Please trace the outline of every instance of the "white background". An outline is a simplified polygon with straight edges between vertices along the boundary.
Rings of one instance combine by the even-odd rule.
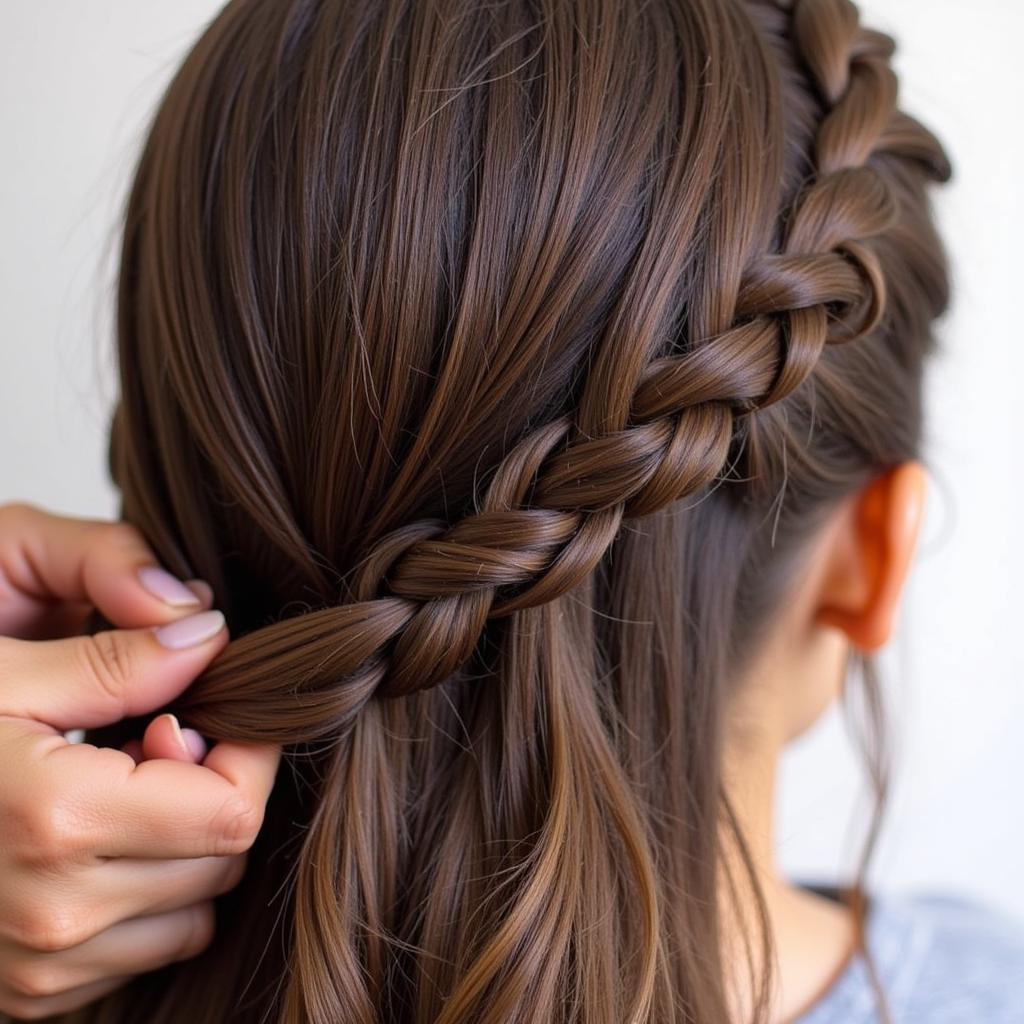
[[[929,455],[935,476],[921,557],[905,605],[901,636],[884,663],[899,736],[897,785],[872,873],[876,885],[941,888],[988,900],[1024,917],[1024,810],[1019,792],[1024,772],[1024,709],[1021,622],[1024,563],[1016,529],[1022,504],[1021,463],[1023,354],[1019,327],[1020,241],[1024,234],[1021,200],[1024,7],[1013,0],[976,0],[969,13],[961,0],[873,0],[863,5],[869,24],[894,32],[901,46],[895,63],[903,78],[903,105],[937,130],[951,150],[957,176],[938,201],[955,263],[957,304],[941,328],[944,352],[931,373]],[[116,508],[104,465],[107,415],[113,393],[110,319],[118,212],[146,116],[185,48],[220,4],[211,0],[35,0],[4,4],[0,20],[0,462],[0,500],[29,499],[68,513],[107,516]],[[865,808],[856,769],[839,716],[832,713],[786,756],[780,814],[780,853],[787,868],[804,876],[827,876],[852,863],[849,850]]]

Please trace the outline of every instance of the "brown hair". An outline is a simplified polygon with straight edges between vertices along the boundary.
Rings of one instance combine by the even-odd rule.
[[[118,303],[121,390],[110,454],[124,509],[172,570],[211,581],[234,640],[176,706],[183,720],[211,737],[283,742],[287,754],[243,883],[220,902],[218,935],[204,955],[144,977],[73,1018],[80,1021],[482,1024],[724,1022],[728,1017],[716,879],[734,831],[720,766],[725,707],[807,548],[806,539],[837,501],[919,450],[922,363],[948,292],[943,253],[931,220],[925,185],[950,173],[940,144],[897,107],[889,37],[862,27],[849,0],[505,0],[232,0],[205,31],[168,89],[147,139],[127,209]]]

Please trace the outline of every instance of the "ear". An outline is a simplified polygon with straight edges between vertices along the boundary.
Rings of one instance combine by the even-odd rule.
[[[921,463],[909,460],[885,472],[860,491],[847,508],[846,517],[835,535],[829,551],[829,566],[824,576],[816,618],[819,624],[835,627],[845,633],[852,644],[863,651],[875,651],[888,641],[896,620],[900,599],[917,544],[927,487],[927,471]]]

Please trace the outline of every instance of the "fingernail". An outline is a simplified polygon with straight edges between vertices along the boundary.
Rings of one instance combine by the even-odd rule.
[[[186,586],[192,593],[198,597],[201,603],[208,607],[212,606],[214,602],[214,595],[212,587],[205,581],[200,579],[191,579],[186,582]]]
[[[181,749],[190,759],[201,760],[206,751],[205,743],[199,733],[192,729],[183,729],[175,715],[167,712],[164,717],[169,719],[176,741]]]
[[[176,650],[188,648],[201,644],[216,635],[226,625],[223,613],[218,610],[211,610],[190,615],[159,627],[154,632],[157,639],[163,646]]]
[[[137,575],[142,586],[151,594],[172,607],[186,607],[200,604],[200,598],[182,582],[161,567],[155,566],[143,566],[138,571]]]
[[[207,746],[200,733],[194,729],[188,728],[182,728],[181,733],[191,755],[196,762],[201,762],[207,751]]]
[[[191,758],[191,753],[182,734],[180,724],[174,714],[168,713],[161,716],[167,718],[171,726],[175,741],[181,751]]]

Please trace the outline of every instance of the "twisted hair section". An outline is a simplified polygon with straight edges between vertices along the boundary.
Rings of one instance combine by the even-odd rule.
[[[520,440],[497,466],[477,508],[455,523],[428,518],[397,527],[361,559],[343,602],[256,630],[234,642],[184,700],[180,709],[209,734],[289,743],[342,735],[368,699],[406,695],[446,682],[472,658],[487,621],[551,601],[578,586],[601,561],[625,519],[647,516],[711,485],[724,472],[738,420],[784,399],[811,377],[825,344],[852,343],[876,329],[885,311],[886,281],[871,242],[894,227],[901,213],[885,176],[872,165],[873,156],[885,154],[916,160],[938,181],[949,176],[947,159],[929,131],[896,108],[897,82],[888,62],[894,46],[889,36],[861,27],[852,3],[808,0],[792,9],[792,39],[807,64],[826,110],[813,149],[813,174],[782,216],[783,242],[776,250],[748,251],[728,326],[712,336],[683,339],[678,352],[652,356],[638,371],[627,417],[618,429],[583,428],[574,412],[542,425]],[[622,338],[612,331],[595,359],[595,370],[584,387],[583,406],[617,368]]]
[[[824,511],[887,465],[917,454],[921,366],[948,289],[926,190],[950,171],[936,138],[898,107],[889,38],[861,26],[848,0],[516,0],[483,6],[471,0],[232,0],[204,32],[165,96],[144,149],[127,209],[118,308],[121,395],[110,443],[125,518],[139,525],[169,569],[211,581],[233,640],[171,710],[212,739],[285,743],[286,758],[243,884],[220,903],[218,936],[203,957],[134,983],[76,1018],[76,1024],[264,1024],[537,1024],[718,1024],[735,1016],[721,926],[723,850],[741,844],[721,772],[728,701]],[[748,1020],[767,1020],[771,975],[754,970],[758,992]]]

